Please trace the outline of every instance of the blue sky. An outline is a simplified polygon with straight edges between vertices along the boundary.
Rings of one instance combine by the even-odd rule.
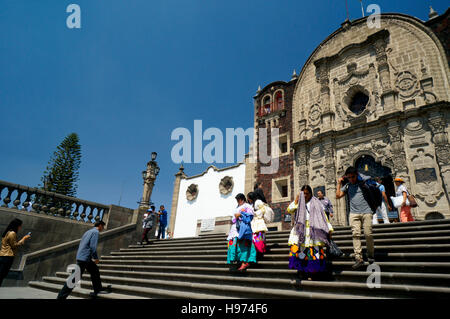
[[[170,152],[175,142],[170,140],[171,131],[179,126],[193,129],[194,119],[203,119],[203,128],[251,127],[253,119],[253,97],[258,87],[277,80],[289,80],[294,68],[299,72],[304,62],[319,43],[340,26],[346,17],[345,0],[302,1],[232,0],[225,1],[209,0],[38,0],[0,0],[0,92],[1,136],[0,179],[29,186],[37,186],[52,153],[66,135],[74,131],[80,135],[82,151],[78,197],[106,204],[118,204],[120,197],[122,206],[134,208],[142,193],[142,172],[153,150],[157,152],[161,170],[151,199],[158,205],[164,203],[170,210],[174,178],[179,166],[172,162]],[[448,2],[416,0],[400,1],[374,0],[363,4],[378,3],[383,12],[402,12],[427,21],[430,3],[441,15],[447,8]],[[76,2],[81,8],[81,29],[67,29],[66,24],[66,6]],[[348,0],[351,20],[362,16],[359,0]],[[185,164],[185,171],[189,176],[202,172],[209,164]]]

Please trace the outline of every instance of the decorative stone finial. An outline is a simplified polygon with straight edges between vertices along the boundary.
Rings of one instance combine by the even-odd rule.
[[[347,18],[341,25],[341,26],[344,30],[348,30],[352,25],[352,22]]]
[[[297,79],[298,77],[296,73],[296,71],[294,68],[293,73],[291,79],[291,81]]]
[[[439,16],[439,15],[432,7],[431,5],[430,7],[429,18],[430,20]]]
[[[261,90],[261,86],[259,84],[257,91],[258,94]]]

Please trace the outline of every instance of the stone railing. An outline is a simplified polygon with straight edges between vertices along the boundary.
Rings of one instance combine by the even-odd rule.
[[[0,201],[1,207],[16,209],[39,214],[43,214],[76,220],[88,223],[95,223],[96,221],[103,220],[109,212],[109,206],[72,197],[66,196],[36,188],[29,187],[0,180]]]

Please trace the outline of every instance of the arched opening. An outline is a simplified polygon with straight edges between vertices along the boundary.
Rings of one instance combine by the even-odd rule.
[[[436,212],[432,212],[428,213],[425,217],[425,220],[430,220],[445,219],[444,215],[440,214],[442,213]]]
[[[269,114],[271,111],[271,100],[270,96],[266,96],[263,100],[263,114]]]
[[[281,91],[277,91],[275,94],[275,106],[276,110],[280,110],[284,108],[283,93]]]
[[[361,114],[366,108],[367,105],[369,101],[369,96],[368,96],[359,90],[352,98],[349,107],[350,110],[357,115]]]
[[[393,207],[390,197],[395,195],[395,186],[393,182],[392,171],[389,167],[384,166],[380,163],[375,160],[372,156],[368,155],[363,155],[357,159],[355,163],[355,167],[357,168],[359,173],[366,176],[370,176],[372,178],[380,177],[385,188],[385,192],[390,206]]]

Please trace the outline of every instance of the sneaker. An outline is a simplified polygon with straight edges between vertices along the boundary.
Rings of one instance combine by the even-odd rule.
[[[362,260],[356,260],[355,264],[353,266],[352,264],[352,269],[356,270],[362,267],[363,265],[364,267],[364,261]]]

